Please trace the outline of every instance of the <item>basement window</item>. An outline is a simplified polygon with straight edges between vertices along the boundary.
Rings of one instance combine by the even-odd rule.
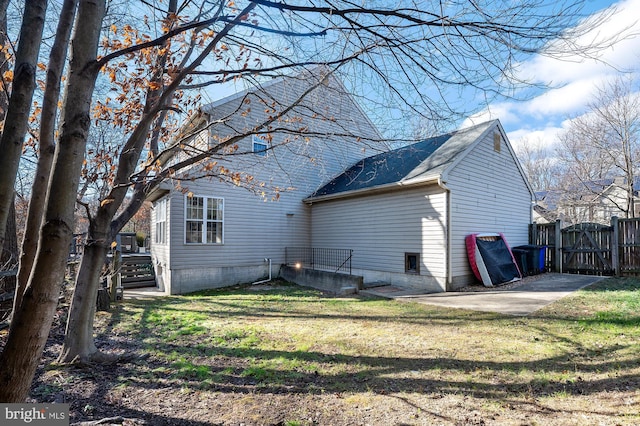
[[[410,253],[406,252],[405,255],[405,273],[410,274],[420,274],[420,257],[419,253]]]

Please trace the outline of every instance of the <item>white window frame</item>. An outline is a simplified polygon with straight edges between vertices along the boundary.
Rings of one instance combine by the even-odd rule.
[[[224,209],[225,203],[224,198],[199,195],[185,195],[184,212],[184,238],[183,240],[185,245],[220,245],[224,244]],[[202,199],[202,217],[189,217],[189,202],[194,199]],[[217,224],[220,228],[220,236],[219,241],[207,241],[207,234],[208,224]],[[199,241],[188,241],[187,239],[190,232],[188,231],[190,223],[200,223],[200,236]],[[214,220],[207,217],[209,205],[215,201],[222,204],[221,208],[215,210],[219,212]]]
[[[167,244],[167,213],[168,199],[165,197],[158,201],[154,207],[155,216],[154,221],[154,233],[155,231],[154,240],[154,244],[165,245]]]
[[[252,152],[260,156],[267,156],[268,152],[268,145],[267,141],[262,138],[258,135],[252,135]],[[263,146],[263,149],[256,149],[257,145],[261,147],[262,148]]]

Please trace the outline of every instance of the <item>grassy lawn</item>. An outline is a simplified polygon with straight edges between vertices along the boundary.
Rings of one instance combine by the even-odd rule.
[[[362,297],[332,298],[313,290],[279,282],[261,290],[246,288],[205,292],[187,296],[125,301],[112,312],[99,315],[101,333],[97,338],[103,350],[122,350],[147,356],[135,362],[92,371],[50,367],[39,379],[40,400],[61,392],[72,405],[73,421],[117,415],[147,419],[150,424],[183,424],[376,425],[407,424],[628,425],[640,424],[640,279],[605,279],[528,317],[514,317]]]

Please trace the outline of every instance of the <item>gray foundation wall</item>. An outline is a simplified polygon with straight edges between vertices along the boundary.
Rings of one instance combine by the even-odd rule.
[[[358,269],[353,269],[354,274],[363,275],[365,283],[382,283],[419,291],[426,293],[437,293],[446,291],[445,277],[436,277],[428,275],[419,275],[382,271]]]
[[[363,278],[360,276],[335,273],[331,272],[307,269],[298,269],[290,266],[282,265],[280,269],[280,277],[286,280],[302,286],[310,287],[329,292],[337,295],[352,294],[363,288]]]
[[[397,274],[379,271],[361,270],[353,270],[354,275],[341,274],[325,271],[306,269],[298,269],[289,266],[272,264],[272,278],[281,278],[299,285],[310,287],[338,295],[352,294],[364,288],[364,282],[383,282],[389,284],[423,291],[427,293],[434,293],[455,290],[473,281],[473,276],[463,276],[457,277],[449,288],[445,290],[444,279],[428,276]],[[259,265],[227,267],[178,269],[156,268],[157,279],[159,288],[168,294],[179,295],[207,289],[220,288],[262,280],[267,278],[269,273],[268,263]]]
[[[456,291],[466,286],[476,284],[481,284],[475,277],[473,274],[467,274],[465,275],[461,275],[453,277],[452,281],[446,291]]]
[[[239,284],[249,283],[264,279],[269,275],[267,263],[259,265],[227,267],[210,267],[183,269],[173,269],[169,271],[170,276],[169,283],[164,278],[164,291],[169,294],[176,295],[189,293],[202,290],[227,287]],[[273,265],[272,275],[277,277],[278,269],[278,265]]]

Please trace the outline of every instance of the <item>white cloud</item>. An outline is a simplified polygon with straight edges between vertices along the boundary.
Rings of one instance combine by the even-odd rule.
[[[588,44],[612,38],[624,29],[626,38],[619,40],[613,45],[600,52],[598,58],[592,59],[581,58],[576,54],[565,54],[561,58],[537,55],[532,60],[519,64],[520,76],[536,83],[550,84],[552,88],[546,90],[528,101],[520,102],[504,102],[491,106],[490,110],[479,113],[468,121],[478,118],[499,118],[507,131],[511,142],[516,146],[526,140],[539,141],[550,148],[557,143],[557,134],[568,126],[568,117],[582,115],[595,92],[595,88],[620,75],[620,71],[638,70],[640,59],[640,0],[625,0],[612,5],[617,11],[610,18],[581,39],[579,43]],[[607,10],[594,14],[596,20]]]
[[[639,49],[640,43],[638,18],[640,14],[640,0],[629,0],[616,3],[610,7],[594,15],[581,24],[585,26],[593,25],[594,21],[600,23],[576,41],[577,46],[595,47],[615,41],[613,45],[601,50],[592,58],[585,58],[577,52],[559,55],[549,56],[538,55],[531,60],[518,65],[523,77],[534,82],[556,85],[562,85],[580,79],[591,79],[603,73],[610,74],[614,69],[627,70],[637,67],[637,63],[640,58]],[[599,22],[605,15],[610,14],[612,10],[616,10],[605,22]]]
[[[520,118],[517,112],[517,106],[511,103],[504,102],[506,103],[498,103],[491,105],[486,109],[466,118],[460,126],[460,129],[491,120],[495,119],[499,119],[503,125],[506,123],[520,123]]]
[[[592,98],[596,87],[602,84],[614,76],[603,74],[597,76],[576,80],[556,89],[552,89],[533,99],[527,102],[522,103],[519,109],[521,112],[532,115],[538,118],[542,118],[546,116],[559,114],[564,115],[571,115],[579,112],[583,110]]]
[[[490,106],[488,110],[483,111],[471,117],[470,122],[480,122],[486,119],[499,118],[504,126],[521,125],[536,123],[544,124],[550,121],[557,123],[570,117],[582,114],[592,100],[597,87],[601,87],[605,83],[612,80],[617,76],[614,74],[602,74],[591,78],[579,79],[555,89],[550,89],[527,101],[513,102],[504,102]]]
[[[558,134],[565,130],[566,125],[560,126],[551,126],[538,129],[519,129],[508,133],[509,140],[517,152],[520,146],[526,143],[532,143],[539,145],[552,151],[558,140]]]

